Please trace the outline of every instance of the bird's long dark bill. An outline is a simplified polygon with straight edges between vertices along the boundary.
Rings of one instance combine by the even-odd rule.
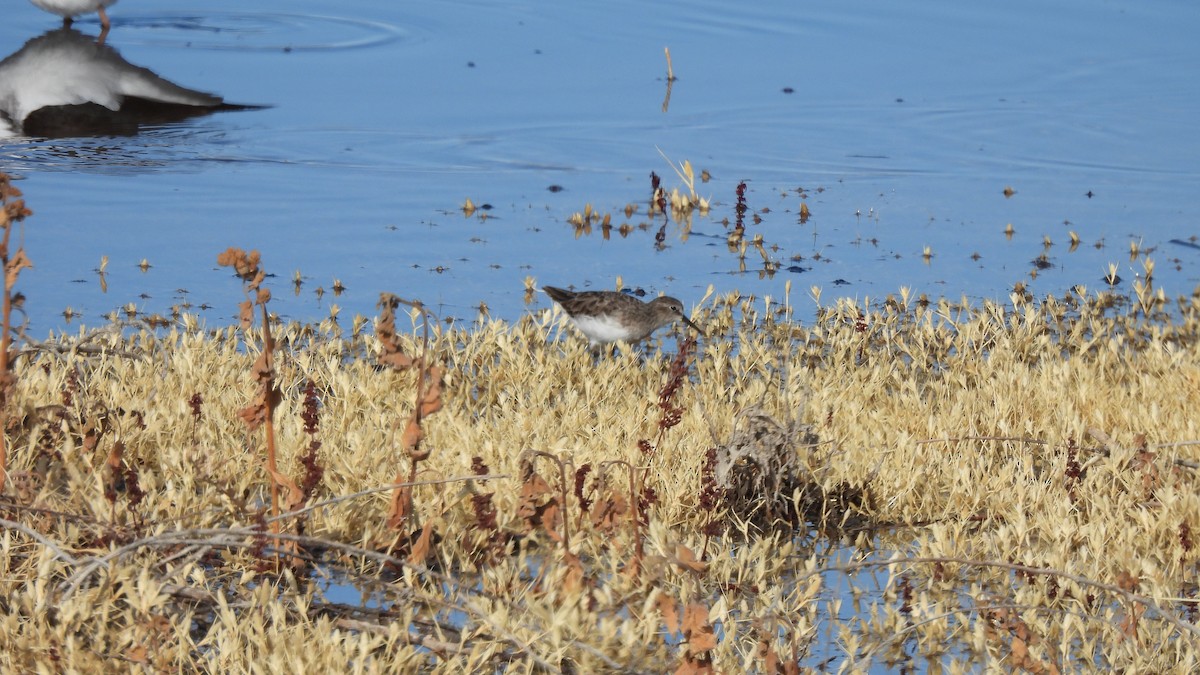
[[[680,313],[680,318],[690,327],[700,334],[702,337],[706,337],[706,333],[698,326],[687,317],[681,314]]]

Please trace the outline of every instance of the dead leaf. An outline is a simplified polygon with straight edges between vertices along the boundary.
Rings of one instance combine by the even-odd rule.
[[[760,635],[757,650],[757,656],[763,663],[763,671],[767,673],[775,674],[780,672],[780,660],[778,655],[772,644],[764,637]]]
[[[1033,632],[1026,622],[1013,610],[1005,608],[996,608],[987,613],[990,620],[987,631],[991,639],[1002,642],[1003,638],[989,626],[993,625],[1008,631],[1011,637],[1008,643],[1012,665],[1016,668],[1025,670],[1035,674],[1060,675],[1060,670],[1056,664],[1057,658],[1054,654],[1053,646],[1049,646],[1051,653],[1051,661],[1044,661],[1034,656],[1029,648],[1043,643],[1042,637]]]
[[[655,600],[655,604],[663,618],[667,631],[672,634],[678,633],[681,630],[678,606],[673,597],[663,592],[659,592]]]
[[[82,432],[82,448],[89,454],[95,450],[98,445],[103,432],[102,426],[92,419],[88,419],[83,425]]]
[[[613,493],[598,502],[591,511],[591,520],[593,527],[604,533],[610,533],[618,527],[623,522],[627,522],[629,510],[627,502],[621,493]]]
[[[643,560],[641,554],[635,551],[632,556],[621,569],[620,574],[624,577],[631,580],[637,580],[641,579],[643,571]]]
[[[688,547],[681,545],[677,545],[675,562],[680,566],[693,572],[700,573],[706,572],[707,564],[696,559],[695,555]]]
[[[568,551],[564,551],[563,557],[563,561],[567,569],[561,583],[563,589],[572,594],[576,594],[584,590],[586,575],[581,560],[576,556]]]
[[[15,254],[7,263],[5,267],[6,289],[11,290],[15,285],[19,274],[22,269],[34,267],[26,254],[23,248],[19,248]]]
[[[104,461],[112,471],[121,471],[121,461],[122,457],[125,453],[125,443],[117,440],[113,445],[112,449],[108,450],[108,458]]]
[[[690,603],[685,607],[683,619],[683,634],[688,646],[689,653],[695,654],[713,649],[717,644],[715,633],[708,621],[709,609],[700,603]]]
[[[397,370],[403,370],[411,367],[414,362],[413,358],[403,353],[398,338],[395,327],[395,308],[399,302],[395,295],[382,292],[379,301],[380,314],[375,325],[376,338],[380,341],[382,352],[378,360],[381,364]]]
[[[421,533],[417,540],[412,547],[408,560],[411,564],[423,565],[430,554],[431,546],[431,539],[433,532],[433,523],[426,523],[422,529]]]
[[[278,541],[278,546],[279,550],[282,554],[282,561],[295,572],[297,573],[305,569],[308,563],[300,554],[300,545],[298,541],[292,540]]]
[[[1120,631],[1125,637],[1138,642],[1138,625],[1141,617],[1145,612],[1147,608],[1139,603],[1131,603],[1131,607],[1126,615],[1119,624]]]
[[[286,490],[287,494],[284,500],[283,511],[293,511],[302,507],[304,503],[305,499],[303,491],[299,488],[295,482],[285,475],[277,471],[271,470],[268,466],[267,470],[275,483]]]
[[[260,381],[269,380],[273,378],[273,361],[270,350],[264,350],[257,358],[252,367],[252,371],[256,379]]]
[[[408,485],[404,485],[396,488],[393,492],[388,514],[387,519],[388,526],[393,529],[400,529],[407,519],[409,515],[412,501],[412,486]],[[395,483],[399,483],[404,482],[404,477],[398,474],[394,480]]]
[[[255,430],[265,422],[267,418],[267,408],[261,393],[251,404],[237,411],[238,415],[251,431]]]
[[[239,321],[240,325],[243,330],[249,329],[253,324],[254,317],[253,308],[253,304],[249,299],[239,303]]]
[[[1034,661],[1029,654],[1028,649],[1024,640],[1014,636],[1011,641],[1010,648],[1012,663],[1019,668],[1028,668],[1030,664]]]
[[[518,515],[522,520],[527,531],[540,527],[550,530],[555,529],[556,522],[547,523],[546,520],[557,520],[558,514],[556,509],[547,513],[546,507],[555,502],[555,492],[543,478],[535,472],[530,471],[521,489],[518,507]]]
[[[1118,587],[1127,592],[1136,592],[1140,583],[1137,577],[1136,577],[1127,571],[1121,571],[1117,577],[1117,583]]]
[[[429,454],[429,450],[420,450],[420,444],[424,436],[418,416],[415,413],[410,419],[406,426],[401,438],[401,447],[409,456],[414,461],[421,461],[427,458]]]
[[[105,485],[106,498],[114,498],[119,485],[123,482],[124,478],[122,470],[124,443],[119,440],[113,443],[105,462],[107,470],[103,474],[103,478]]]
[[[166,617],[158,614],[153,614],[142,626],[149,631],[158,634],[154,637],[165,636],[171,632],[171,623]]]
[[[551,500],[541,507],[538,514],[538,520],[541,522],[543,530],[550,536],[553,541],[562,543],[566,540],[559,531],[561,524],[559,500],[556,498]]]
[[[124,657],[131,662],[147,665],[149,664],[148,657],[148,649],[143,645],[132,645],[125,652]]]
[[[399,351],[382,354],[378,359],[381,365],[389,367],[395,370],[405,370],[411,367],[414,362],[413,358]]]
[[[420,408],[420,412],[422,417],[429,415],[441,409],[443,404],[441,399],[443,370],[437,367],[429,367],[427,375],[429,385],[422,397]]]

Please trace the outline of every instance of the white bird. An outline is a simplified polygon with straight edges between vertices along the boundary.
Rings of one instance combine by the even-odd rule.
[[[94,12],[98,12],[103,32],[107,32],[110,27],[110,22],[105,10],[109,6],[115,4],[118,0],[30,0],[34,5],[46,11],[64,17],[64,26],[69,26],[76,16]]]
[[[29,118],[36,113],[51,129],[56,124],[81,122],[95,126],[123,124],[136,126],[139,115],[145,116],[144,111],[122,111],[123,104],[134,101],[176,108],[174,117],[180,119],[192,115],[222,109],[237,109],[243,106],[225,106],[221,97],[182,87],[164,79],[148,69],[136,66],[123,59],[116,50],[70,28],[60,28],[30,40],[18,51],[0,62],[0,137],[19,135],[29,131]],[[60,136],[80,134],[38,131],[35,135]]]

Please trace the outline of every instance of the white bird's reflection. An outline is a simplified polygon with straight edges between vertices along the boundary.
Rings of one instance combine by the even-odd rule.
[[[141,125],[166,123],[221,110],[244,109],[250,107],[225,104],[220,96],[185,88],[164,79],[148,69],[130,64],[115,49],[71,28],[63,27],[30,40],[18,51],[0,62],[0,138],[19,136],[55,137],[135,134]]]

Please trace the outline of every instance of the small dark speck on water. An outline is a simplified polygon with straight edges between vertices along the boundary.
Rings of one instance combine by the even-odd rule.
[[[1190,248],[1195,249],[1200,249],[1200,246],[1193,242],[1186,241],[1178,239],[1170,239],[1169,243]]]
[[[782,92],[786,94],[790,94],[794,93],[794,89],[791,87],[783,87]]]
[[[895,99],[896,104],[897,103],[904,103],[904,99],[901,97],[899,97]]]
[[[467,67],[469,68],[473,68],[475,67],[475,63],[472,61],[468,61],[467,63]]]
[[[1085,192],[1086,196],[1090,199],[1093,198],[1094,194],[1090,189],[1086,194]]]
[[[841,278],[833,280],[832,284],[839,286],[849,285],[851,283]]]
[[[548,185],[547,190],[553,193],[557,193],[564,190],[563,186],[557,184],[553,184],[549,186]]]

